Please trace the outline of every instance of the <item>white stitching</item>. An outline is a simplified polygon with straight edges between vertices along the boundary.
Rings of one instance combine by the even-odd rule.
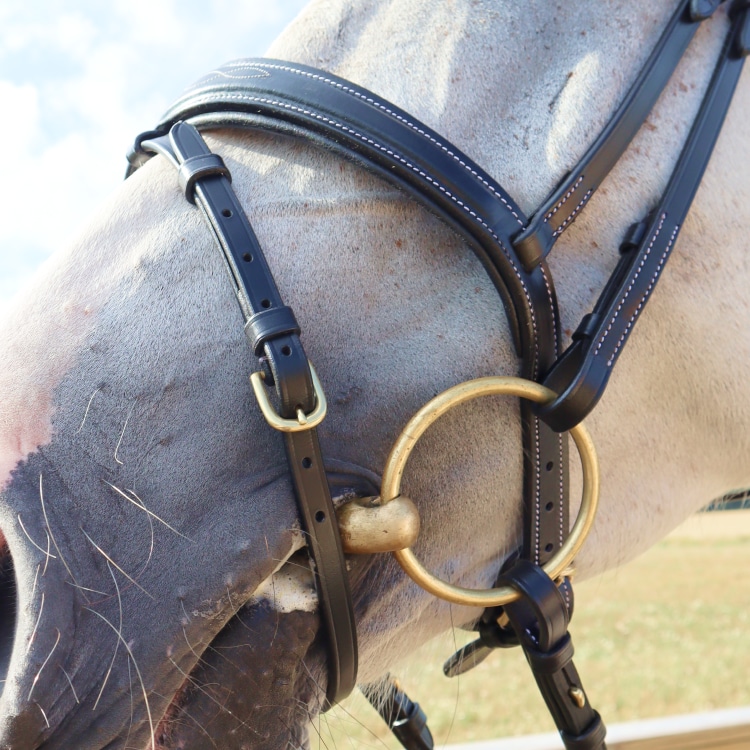
[[[562,546],[564,536],[563,521],[563,510],[565,494],[565,489],[563,479],[564,475],[563,458],[563,451],[562,436],[558,434],[559,456],[558,472],[559,478],[559,497],[558,495],[559,521],[558,526],[560,541],[560,545]],[[548,296],[552,317],[554,340],[554,346],[555,356],[559,355],[560,349],[560,343],[558,337],[556,316],[552,290],[543,264],[539,264],[541,270]],[[537,514],[541,513],[541,495],[538,493],[536,502],[537,506],[536,510]],[[538,431],[538,418],[535,417],[536,427]]]
[[[639,304],[630,319],[607,363],[607,367],[611,367],[619,350],[623,344],[631,328],[646,302],[659,276],[679,230],[679,225],[676,225],[673,231],[668,244],[662,255],[649,284],[643,295]]]
[[[545,215],[544,219],[544,223],[547,223],[550,218],[559,210],[575,191],[580,184],[584,178],[582,174],[575,183],[557,204]]]
[[[572,222],[575,217],[587,202],[592,193],[592,189],[589,189],[571,213],[558,227],[553,233],[552,237],[556,237],[563,233],[568,225]]]
[[[283,66],[267,63],[255,63],[245,65],[251,68],[264,68],[284,71],[318,80],[343,91],[348,94],[356,97],[381,110],[393,118],[401,122],[438,147],[457,162],[478,180],[497,197],[516,220],[520,227],[524,227],[523,222],[504,196],[497,192],[489,182],[483,178],[471,167],[442,143],[427,133],[421,128],[406,118],[398,114],[380,102],[363,94],[355,89],[319,75],[287,66]],[[204,85],[214,77],[209,76],[200,81],[200,85]],[[217,70],[215,77],[222,71]],[[237,67],[242,67],[242,64],[237,64]]]
[[[553,302],[553,293],[544,267],[541,263],[539,267],[541,271],[550,303],[550,310],[552,314],[552,323],[554,338],[554,350],[556,357],[559,353],[560,347],[558,339],[556,315],[555,314],[555,308]]]
[[[666,214],[662,212],[658,225],[646,251],[640,262],[638,269],[625,292],[606,329],[600,339],[594,352],[595,357],[599,352],[612,327],[635,284],[643,268],[666,219]]]
[[[514,260],[502,241],[483,218],[457,198],[435,179],[397,153],[385,147],[364,135],[339,122],[326,117],[316,112],[291,105],[285,102],[261,97],[249,96],[242,94],[224,94],[224,98],[248,101],[254,101],[269,104],[305,114],[349,133],[394,158],[432,184],[481,224],[497,242],[507,259],[521,285],[528,303],[534,335],[534,360],[533,375],[537,376],[538,360],[537,323],[529,292]],[[203,97],[197,97],[193,102],[198,103],[212,100],[210,95]]]
[[[563,591],[563,595],[567,606],[568,614],[570,616],[571,609],[570,594],[570,586],[566,585],[561,587]]]
[[[558,473],[559,475],[559,491],[560,495],[559,510],[559,522],[558,526],[559,530],[559,542],[561,547],[562,547],[566,530],[563,528],[564,524],[564,496],[565,492],[564,481],[564,470],[563,435],[558,433],[559,461]]]
[[[254,66],[251,65],[246,67],[249,70],[256,70],[258,74],[256,75],[246,75],[242,76],[229,74],[220,69],[213,71],[213,75],[209,74],[210,75],[201,80],[201,85],[203,85],[209,81],[218,78],[225,78],[231,80],[245,80],[263,78],[270,78],[270,73]]]
[[[535,527],[534,562],[539,565],[540,559],[540,526],[541,504],[541,475],[539,425],[539,419],[534,417],[535,439],[536,484],[535,493]]]
[[[238,94],[225,94],[225,98],[232,99],[268,103],[311,116],[349,133],[393,157],[431,183],[479,222],[491,235],[502,249],[522,287],[527,300],[534,332],[534,346],[533,377],[536,377],[538,366],[537,324],[533,305],[524,281],[512,257],[500,239],[485,221],[461,201],[454,196],[437,181],[399,155],[360,133],[338,122],[317,113],[278,101]],[[452,152],[411,122],[396,114],[383,105],[361,94],[355,90],[319,76],[283,66],[267,65],[271,69],[280,69],[321,80],[354,95],[364,99],[393,117],[403,122],[442,149],[481,182],[498,197],[522,226],[522,222],[503,197],[496,192],[492,186]],[[539,559],[541,499],[541,475],[539,433],[539,422],[535,417],[536,470],[535,532],[536,536],[535,553],[537,564]],[[559,352],[559,345],[552,291],[545,270],[541,267],[542,273],[550,304],[555,342],[555,353]],[[564,492],[562,478],[562,438],[559,438],[560,462],[560,510]],[[563,539],[562,516],[559,526],[561,544]],[[578,208],[565,222],[569,221],[582,204]],[[583,179],[581,176],[575,186]],[[204,79],[203,84],[210,79]],[[583,202],[588,198],[589,192]],[[211,98],[207,96],[203,100]]]
[[[537,323],[533,305],[525,283],[505,245],[485,221],[432,177],[416,167],[401,156],[341,123],[314,112],[278,101],[238,94],[225,94],[226,98],[230,99],[268,103],[305,114],[332,125],[351,134],[393,157],[431,183],[482,225],[492,236],[503,251],[523,289],[527,301],[534,333],[534,354],[533,375],[536,376],[538,365]],[[441,149],[458,163],[493,193],[511,213],[521,227],[524,224],[505,198],[501,195],[481,176],[448,148],[409,120],[397,114],[383,104],[363,95],[357,90],[318,75],[286,66],[266,64],[248,66],[251,70],[265,67],[274,70],[281,70],[309,77],[321,81],[362,99],[403,123]],[[539,545],[541,502],[541,470],[539,450],[539,423],[535,418],[536,460],[536,555],[539,563]],[[542,273],[553,317],[553,328],[555,339],[555,351],[559,351],[559,346],[552,293],[546,273],[542,267]],[[563,201],[567,199],[583,178],[582,175]],[[570,221],[582,204],[565,221]],[[205,78],[200,84],[205,85],[212,78]],[[215,78],[224,73],[216,71]],[[556,209],[551,212],[550,217],[555,213]],[[588,198],[589,192],[583,202]],[[560,527],[561,537],[563,532]]]

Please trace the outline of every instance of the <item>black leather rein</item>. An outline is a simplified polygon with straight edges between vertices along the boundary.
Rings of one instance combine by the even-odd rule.
[[[221,246],[245,321],[246,333],[267,385],[275,388],[289,464],[313,566],[330,655],[327,700],[333,705],[354,689],[357,667],[356,629],[340,539],[314,425],[307,418],[322,406],[323,392],[317,388],[300,340],[300,326],[281,299],[260,246],[230,184],[232,178],[220,157],[210,152],[197,130],[224,127],[256,128],[301,137],[360,164],[405,191],[459,233],[479,257],[503,300],[519,355],[523,377],[544,383],[559,395],[543,407],[522,406],[524,465],[524,540],[518,559],[498,579],[522,592],[522,599],[500,610],[488,610],[477,627],[481,638],[461,651],[446,669],[452,675],[479,661],[494,647],[521,643],[567,748],[594,750],[604,747],[604,726],[588,702],[572,662],[573,648],[566,628],[573,608],[570,581],[552,582],[540,567],[560,548],[569,529],[567,498],[567,441],[563,432],[581,421],[600,399],[613,367],[670,254],[715,143],[750,46],[750,0],[732,2],[730,30],[696,120],[662,200],[644,220],[634,223],[621,246],[621,259],[592,312],[583,319],[568,349],[563,353],[555,290],[545,259],[557,239],[573,221],[638,131],[687,47],[698,25],[721,5],[720,0],[683,0],[637,79],[601,135],[530,220],[497,182],[457,148],[406,112],[351,82],[306,66],[266,58],[230,62],[194,84],[168,111],[154,130],[139,136],[129,156],[131,173],[157,152],[176,165],[186,198],[200,206]],[[432,747],[422,713],[399,691],[391,690],[387,721],[402,728],[400,739],[407,748]]]

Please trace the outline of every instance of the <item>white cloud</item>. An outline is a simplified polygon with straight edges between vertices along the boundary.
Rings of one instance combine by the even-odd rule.
[[[262,54],[272,40],[303,6],[305,0],[254,0],[238,4],[232,0],[115,0],[109,4],[93,0],[37,0],[27,3],[0,3],[0,101],[13,118],[0,117],[0,142],[6,144],[0,169],[0,307],[38,263],[67,240],[99,201],[113,190],[124,174],[124,154],[136,133],[148,129],[185,86],[216,65],[231,58]]]
[[[15,164],[14,157],[21,153],[30,146],[32,141],[38,136],[39,110],[39,93],[37,88],[30,84],[16,85],[10,81],[0,79],[0,99],[3,103],[4,111],[13,113],[13,117],[0,117],[0,143],[7,144],[13,144],[11,148],[4,149],[4,159],[11,159],[11,164]]]

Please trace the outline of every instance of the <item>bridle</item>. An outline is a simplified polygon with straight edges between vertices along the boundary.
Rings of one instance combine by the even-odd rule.
[[[129,156],[129,174],[158,153],[175,164],[186,199],[201,208],[222,250],[244,318],[247,338],[260,363],[252,385],[268,423],[282,433],[313,569],[329,648],[328,705],[344,699],[356,684],[357,660],[356,630],[343,553],[394,551],[405,570],[429,591],[452,601],[486,608],[476,628],[480,636],[446,663],[446,674],[458,674],[482,660],[494,648],[521,644],[567,749],[594,750],[604,747],[605,726],[589,703],[572,661],[573,647],[566,629],[572,610],[571,563],[593,521],[598,490],[595,454],[581,422],[601,397],[614,366],[665,265],[708,162],[750,47],[750,0],[731,2],[729,31],[698,114],[662,198],[648,216],[632,225],[620,246],[620,259],[592,312],[584,317],[563,353],[556,295],[546,259],[559,236],[570,226],[638,131],[679,62],[701,21],[711,16],[723,0],[682,0],[631,89],[600,136],[529,220],[494,179],[437,133],[382,98],[350,82],[314,68],[270,59],[247,59],[226,64],[187,90],[152,131],[139,135]],[[381,497],[345,506],[337,523],[315,428],[327,411],[323,390],[300,342],[300,328],[291,309],[283,303],[254,232],[231,187],[231,175],[220,157],[210,151],[197,130],[227,126],[268,130],[301,137],[356,162],[408,193],[459,233],[479,257],[502,298],[522,365],[521,378],[487,378],[453,387],[418,412],[395,445],[384,471]],[[420,429],[463,400],[500,392],[523,397],[524,533],[522,548],[502,569],[491,592],[471,592],[433,579],[407,549],[419,533],[415,507],[400,495],[400,475]],[[382,714],[406,748],[433,747],[423,713],[398,688],[391,686]],[[571,431],[581,454],[586,484],[581,512],[569,535],[566,431]],[[368,530],[392,528],[396,546],[377,546]],[[268,399],[267,388],[275,388],[277,407]]]

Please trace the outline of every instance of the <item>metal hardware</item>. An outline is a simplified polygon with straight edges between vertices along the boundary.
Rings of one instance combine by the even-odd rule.
[[[415,542],[419,534],[420,520],[417,508],[412,501],[401,496],[383,505],[379,497],[358,498],[340,507],[337,511],[337,515],[342,541],[342,546],[345,553],[364,554],[391,552],[409,547]]]
[[[571,698],[574,702],[578,708],[584,708],[586,702],[586,698],[584,693],[581,687],[573,686],[569,689],[568,693]]]
[[[381,488],[381,497],[383,506],[399,496],[401,480],[408,458],[422,434],[440,417],[457,405],[485,395],[510,395],[531,400],[537,403],[547,403],[557,397],[553,391],[537,383],[519,378],[495,376],[476,379],[459,384],[438,395],[419,410],[407,424],[395,442],[386,461]],[[555,581],[568,568],[584,542],[593,524],[599,497],[599,467],[593,442],[587,430],[581,423],[569,430],[577,447],[581,461],[583,480],[582,500],[577,519],[561,549],[542,567],[549,577]],[[421,587],[438,598],[457,604],[487,608],[504,605],[518,598],[520,593],[508,586],[479,591],[452,585],[434,576],[423,567],[411,550],[407,548],[393,553],[402,568]]]
[[[271,427],[282,432],[297,432],[312,429],[322,422],[326,415],[327,409],[327,402],[321,385],[313,365],[309,363],[311,376],[316,398],[316,405],[312,412],[305,414],[301,409],[297,409],[297,419],[287,419],[280,417],[269,400],[264,385],[264,372],[260,371],[252,373],[250,379],[257,401],[266,420]]]

